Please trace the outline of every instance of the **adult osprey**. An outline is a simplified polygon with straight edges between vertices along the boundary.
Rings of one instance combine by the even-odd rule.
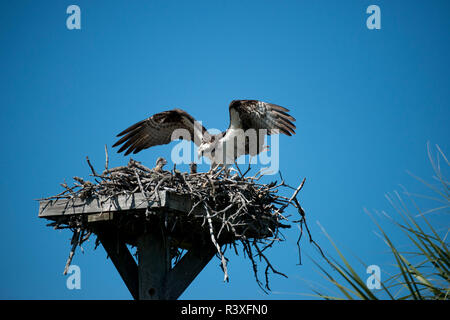
[[[181,139],[192,141],[198,146],[198,155],[208,157],[211,161],[212,168],[215,164],[233,164],[238,157],[248,154],[255,156],[264,150],[264,135],[276,134],[280,132],[290,136],[295,133],[294,118],[288,114],[289,110],[283,107],[273,104],[255,100],[234,100],[229,104],[230,123],[227,130],[216,135],[208,133],[205,127],[186,112],[180,109],[175,109],[158,113],[131,126],[117,135],[120,139],[112,147],[122,145],[117,153],[125,151],[125,155],[137,153],[144,149],[157,145],[167,144],[174,140]]]

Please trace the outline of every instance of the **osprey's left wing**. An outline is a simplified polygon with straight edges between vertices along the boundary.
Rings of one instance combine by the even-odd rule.
[[[292,122],[296,120],[288,114],[289,110],[283,107],[277,105],[256,100],[235,100],[230,103],[229,109],[230,115],[230,127],[241,128],[245,131],[251,128],[256,130],[261,129],[267,129],[267,134],[272,134],[280,132],[290,136],[295,133],[296,126]]]

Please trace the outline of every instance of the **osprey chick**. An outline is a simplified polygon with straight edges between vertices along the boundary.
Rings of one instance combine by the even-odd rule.
[[[153,170],[157,172],[160,172],[160,174],[163,170],[164,165],[168,164],[167,163],[167,162],[163,157],[159,157],[156,162],[156,165],[154,169]]]

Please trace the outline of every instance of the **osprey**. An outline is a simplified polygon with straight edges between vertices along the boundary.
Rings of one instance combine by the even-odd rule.
[[[131,126],[117,135],[120,139],[115,143],[113,147],[123,144],[118,151],[118,153],[125,151],[125,155],[134,154],[153,146],[167,144],[174,140],[181,139],[192,141],[198,146],[198,155],[208,157],[211,161],[211,168],[218,164],[231,164],[242,155],[254,156],[265,150],[264,141],[265,135],[281,133],[291,136],[295,131],[294,118],[288,114],[289,110],[278,105],[255,100],[233,100],[229,106],[230,123],[228,129],[218,134],[210,134],[203,125],[186,112],[180,109],[175,109],[158,113]]]

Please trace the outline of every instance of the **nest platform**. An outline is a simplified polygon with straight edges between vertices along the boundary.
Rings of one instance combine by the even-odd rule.
[[[123,279],[134,299],[177,299],[215,254],[220,259],[225,281],[228,281],[227,262],[223,252],[230,246],[238,253],[237,245],[241,244],[244,255],[250,259],[257,283],[264,291],[269,290],[268,273],[284,274],[276,270],[264,254],[265,250],[281,240],[281,229],[290,228],[292,223],[300,223],[301,229],[306,224],[304,211],[296,198],[305,181],[296,188],[288,186],[280,176],[281,181],[267,184],[259,183],[263,175],[259,173],[250,177],[245,176],[249,170],[243,173],[238,169],[231,172],[222,168],[213,172],[199,173],[178,172],[175,168],[170,171],[149,168],[130,158],[128,165],[109,169],[107,163],[102,173],[97,173],[87,158],[93,182],[74,176],[74,185],[61,184],[64,190],[59,194],[39,201],[39,217],[51,221],[48,225],[58,229],[70,229],[73,233],[70,253],[64,272],[66,273],[77,248],[93,234],[97,235],[96,245],[101,243]],[[257,260],[265,262],[265,285],[258,279]],[[285,211],[293,206],[299,214],[298,220],[289,221]],[[278,191],[282,188],[293,189],[292,197],[281,196]],[[127,244],[137,248],[137,262],[129,250]]]

